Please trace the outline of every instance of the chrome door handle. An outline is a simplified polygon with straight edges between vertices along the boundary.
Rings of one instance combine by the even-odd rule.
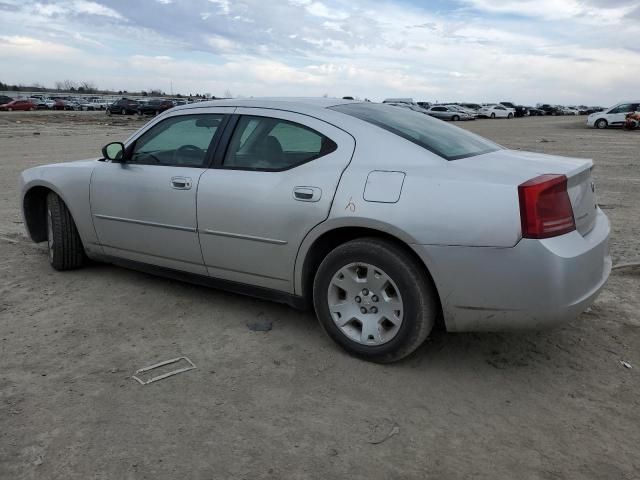
[[[187,190],[191,189],[192,185],[192,179],[188,177],[175,176],[177,177],[171,177],[171,187],[175,189],[183,190]]]
[[[322,190],[318,187],[304,186],[299,186],[294,188],[293,192],[293,196],[295,200],[307,202],[316,202],[320,200],[322,194]]]

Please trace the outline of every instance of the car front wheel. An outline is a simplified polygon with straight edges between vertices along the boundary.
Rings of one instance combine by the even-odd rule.
[[[435,292],[424,268],[411,255],[391,241],[375,238],[362,238],[340,245],[328,254],[318,268],[314,282],[313,291],[314,306],[321,325],[327,334],[346,351],[365,360],[381,363],[387,363],[399,360],[410,354],[424,342],[434,325],[438,310]]]
[[[495,113],[491,113],[491,114],[490,118],[493,119],[495,119],[496,118],[496,114]]]
[[[604,129],[607,128],[608,124],[607,120],[603,119],[598,119],[595,124],[596,128],[600,129]]]
[[[53,192],[47,195],[47,208],[46,212],[47,230],[47,239],[49,258],[50,263],[55,270],[68,270],[81,267],[84,262],[85,255],[83,246],[75,224],[68,209],[60,197]]]

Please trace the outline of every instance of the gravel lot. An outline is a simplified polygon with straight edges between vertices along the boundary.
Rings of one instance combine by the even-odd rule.
[[[617,270],[594,306],[574,322],[552,331],[512,334],[447,334],[437,331],[415,355],[397,365],[379,366],[348,357],[323,335],[313,315],[274,304],[100,264],[64,274],[49,268],[44,246],[31,244],[26,238],[18,206],[17,177],[21,170],[36,165],[97,156],[101,145],[129,136],[144,120],[86,112],[0,113],[0,479],[336,479],[640,479],[640,270]],[[555,117],[470,122],[461,125],[511,148],[594,158],[599,200],[612,222],[611,246],[614,264],[640,258],[640,132],[586,130],[583,118]],[[182,355],[190,357],[199,368],[144,387],[130,377],[137,368]],[[260,319],[274,322],[270,332],[252,332],[246,324]]]

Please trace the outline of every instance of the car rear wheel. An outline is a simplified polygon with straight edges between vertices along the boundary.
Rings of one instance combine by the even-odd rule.
[[[7,111],[13,111],[13,108],[9,107],[8,106]]]
[[[121,112],[122,115],[126,115],[127,111],[126,113],[126,109],[122,109]]]
[[[84,262],[85,255],[83,246],[72,217],[66,206],[60,197],[51,191],[47,197],[47,208],[46,212],[47,228],[47,239],[49,258],[50,263],[55,270],[67,270],[81,267]]]
[[[513,114],[511,113],[508,114],[508,119],[512,119],[513,118]]]
[[[460,119],[461,118],[457,115],[455,115],[452,117],[452,121],[459,121]]]
[[[435,293],[425,270],[406,252],[391,241],[374,238],[362,238],[340,245],[328,254],[319,267],[315,277],[313,288],[314,307],[321,325],[327,334],[346,351],[365,360],[381,363],[387,363],[399,360],[410,354],[424,342],[433,327],[438,310]]]
[[[492,113],[490,117],[491,119],[495,119],[496,118],[496,114],[494,113]]]
[[[608,124],[607,120],[605,119],[600,119],[595,122],[595,124],[596,128],[600,129],[604,129],[607,128]]]

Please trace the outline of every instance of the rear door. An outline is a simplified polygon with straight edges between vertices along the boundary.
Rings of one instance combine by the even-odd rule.
[[[214,277],[293,293],[293,271],[298,248],[306,234],[316,225],[327,218],[341,174],[350,161],[355,147],[354,139],[344,131],[313,117],[285,111],[254,108],[238,108],[225,154],[216,154],[216,167],[205,172],[200,179],[197,198],[199,233],[204,261],[209,274]]]
[[[212,151],[222,131],[226,118],[225,113],[200,113],[195,108],[160,120],[144,132],[127,147],[129,160],[125,163],[100,162],[94,170],[91,181],[91,210],[96,233],[105,253],[115,257],[206,275],[200,248],[197,231],[196,195],[199,179],[208,167]]]

